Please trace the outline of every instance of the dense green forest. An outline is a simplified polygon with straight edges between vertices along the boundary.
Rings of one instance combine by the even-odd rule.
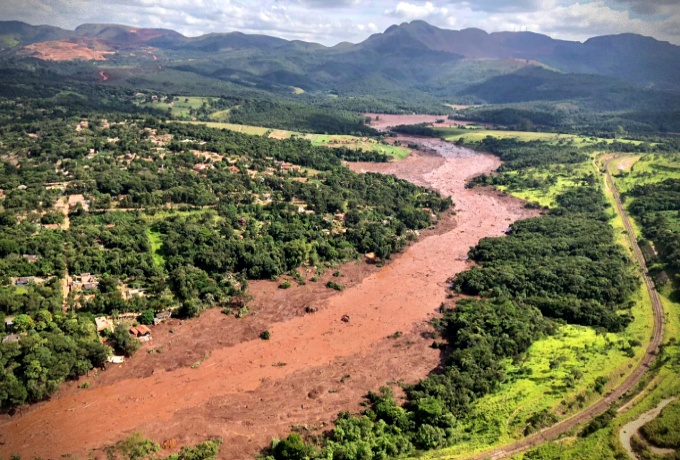
[[[9,408],[46,398],[65,380],[104,364],[108,352],[95,331],[94,314],[161,312],[176,307],[176,315],[190,317],[207,308],[241,306],[249,279],[272,279],[306,265],[319,267],[353,259],[370,251],[385,261],[416,237],[416,231],[433,225],[438,214],[452,207],[451,199],[391,176],[352,173],[342,161],[387,161],[383,154],[346,149],[317,147],[297,136],[284,141],[192,124],[163,121],[118,92],[107,90],[68,96],[82,101],[73,110],[63,93],[40,100],[23,96],[0,103],[2,154],[0,184],[3,194],[0,218],[0,327],[10,339],[0,345],[3,375],[0,385],[0,406]],[[60,282],[68,268],[72,277],[91,273],[97,283],[84,283],[82,289],[63,293]],[[111,337],[112,346],[125,352],[125,332]]]
[[[677,297],[677,275],[680,271],[680,232],[678,226],[680,215],[680,180],[674,179],[668,179],[658,183],[638,185],[631,189],[626,195],[626,199],[630,200],[629,209],[641,224],[643,237],[654,243],[658,256],[651,256],[651,265],[650,269],[656,276],[656,280],[662,285],[669,281],[673,284]]]
[[[479,398],[495,391],[501,383],[511,381],[514,377],[505,373],[506,360],[520,361],[532,343],[541,337],[552,333],[560,322],[592,326],[604,331],[621,331],[630,321],[629,313],[621,312],[631,306],[630,298],[639,283],[622,248],[615,243],[603,194],[594,180],[589,180],[558,195],[556,207],[541,217],[515,222],[504,238],[485,238],[469,252],[478,265],[457,275],[451,287],[455,291],[486,298],[482,300],[461,299],[451,308],[443,308],[441,319],[433,323],[444,342],[435,342],[442,351],[442,368],[413,386],[405,386],[407,401],[403,406],[397,405],[389,388],[367,395],[366,410],[356,415],[341,413],[335,423],[335,428],[318,442],[307,443],[296,432],[281,440],[275,440],[266,454],[277,460],[305,458],[392,458],[422,450],[441,448],[463,442],[481,428],[468,419],[472,408]],[[549,144],[513,142],[496,146],[495,152],[508,160],[504,168],[522,168],[532,164],[567,163],[585,160],[583,154],[572,154]],[[539,417],[534,421],[539,427],[542,422]]]

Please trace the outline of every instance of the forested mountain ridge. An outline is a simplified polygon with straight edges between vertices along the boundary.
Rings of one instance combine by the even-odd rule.
[[[186,37],[172,30],[136,28],[122,25],[104,24],[84,24],[72,31],[46,26],[33,26],[15,21],[0,22],[0,44],[7,48],[19,48],[23,46],[53,40],[96,39],[99,45],[116,51],[138,47],[153,47],[161,51],[184,54],[189,53],[199,58],[206,53],[218,53],[226,55],[212,58],[240,59],[260,57],[268,61],[272,71],[284,72],[281,78],[297,74],[296,67],[308,74],[324,70],[332,72],[335,64],[351,65],[355,69],[378,66],[389,60],[394,55],[424,58],[434,64],[454,64],[461,60],[472,60],[527,61],[522,64],[545,65],[561,72],[593,74],[619,78],[645,86],[678,89],[675,77],[680,69],[680,47],[648,37],[632,34],[612,35],[592,38],[583,43],[556,39],[532,32],[504,32],[488,33],[480,29],[448,30],[435,27],[423,21],[415,21],[392,26],[383,33],[374,34],[359,44],[344,43],[333,47],[260,35],[245,34],[237,32],[208,34],[196,37]],[[400,63],[406,70],[403,75],[394,75],[393,80],[406,85],[414,82],[408,76],[414,64]],[[250,52],[236,56],[225,56],[245,49]],[[507,62],[503,67],[507,71],[512,68]]]

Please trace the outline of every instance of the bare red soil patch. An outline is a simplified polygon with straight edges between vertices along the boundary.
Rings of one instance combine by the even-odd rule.
[[[446,120],[446,115],[401,115],[379,114],[369,114],[364,115],[371,118],[370,126],[380,131],[388,130],[388,128],[400,125],[408,125],[424,123],[434,123],[438,120]]]
[[[370,126],[380,131],[387,131],[389,128],[400,125],[409,125],[426,123],[438,128],[448,128],[460,125],[464,126],[479,123],[462,120],[451,120],[445,115],[402,115],[380,114],[370,114],[363,114],[372,119]]]
[[[113,52],[108,51],[101,46],[94,42],[47,41],[28,45],[23,48],[25,54],[39,59],[51,61],[92,60],[99,61],[105,61],[108,54],[113,54]]]
[[[252,283],[254,314],[239,320],[211,310],[192,322],[172,322],[155,328],[153,341],[123,365],[87,379],[92,387],[81,391],[72,383],[63,387],[52,400],[26,409],[0,422],[0,456],[16,452],[28,457],[54,458],[64,453],[86,456],[90,450],[111,444],[134,431],[140,431],[156,440],[178,439],[181,443],[198,442],[209,436],[223,437],[222,457],[230,459],[248,458],[275,437],[286,435],[292,425],[327,426],[339,410],[356,410],[365,392],[395,380],[414,382],[438,366],[439,354],[430,348],[427,323],[445,297],[448,278],[466,268],[466,253],[481,237],[503,234],[512,221],[532,215],[519,201],[495,192],[464,189],[465,179],[494,169],[500,165],[498,158],[461,149],[441,141],[417,139],[431,152],[414,154],[403,162],[385,164],[363,163],[350,165],[357,171],[374,171],[393,174],[456,197],[457,216],[446,215],[435,231],[423,233],[422,238],[383,268],[354,263],[340,267],[347,288],[340,294],[323,287],[333,270],[329,270],[319,282],[280,291],[273,282]],[[256,338],[264,328],[272,332],[270,341]],[[399,330],[405,335],[396,340],[386,338]],[[319,309],[316,313],[304,314],[307,304]]]

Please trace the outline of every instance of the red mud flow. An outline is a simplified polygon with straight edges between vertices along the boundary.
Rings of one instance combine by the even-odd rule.
[[[495,192],[463,188],[467,178],[496,169],[500,163],[496,157],[465,150],[438,140],[416,139],[429,153],[416,152],[403,162],[384,164],[351,164],[353,171],[374,171],[396,175],[455,197],[457,217],[446,216],[434,232],[424,232],[420,239],[383,268],[353,263],[340,268],[347,288],[339,294],[322,286],[331,276],[329,272],[320,281],[282,291],[270,282],[251,283],[256,314],[237,320],[213,310],[192,321],[167,323],[154,329],[154,342],[143,347],[133,358],[96,376],[80,379],[91,383],[88,389],[77,389],[77,382],[65,384],[51,400],[22,410],[18,414],[0,419],[0,457],[16,453],[26,457],[56,458],[68,453],[80,457],[107,458],[101,449],[138,430],[156,441],[170,445],[194,443],[216,435],[224,440],[220,456],[226,459],[249,459],[274,437],[286,436],[293,424],[326,428],[340,410],[356,411],[365,392],[393,381],[416,382],[438,365],[438,353],[430,348],[427,323],[445,297],[446,280],[466,268],[466,253],[481,237],[502,235],[512,221],[534,215],[518,201]],[[265,329],[271,330],[271,340],[265,342],[257,337]],[[304,315],[304,307],[311,304],[319,311]],[[386,338],[398,331],[404,334],[397,339]],[[349,322],[342,322],[342,315],[349,315]]]

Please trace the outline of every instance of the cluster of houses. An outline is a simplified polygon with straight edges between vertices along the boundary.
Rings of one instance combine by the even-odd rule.
[[[83,273],[75,277],[70,284],[70,292],[74,292],[92,290],[97,288],[99,284],[97,278],[89,273]]]

